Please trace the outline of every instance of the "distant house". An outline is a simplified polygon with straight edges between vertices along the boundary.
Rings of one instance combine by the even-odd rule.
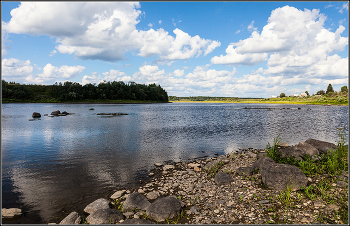
[[[277,98],[277,96],[276,95],[272,95],[271,98]]]
[[[292,96],[297,97],[299,96],[299,94],[295,94]]]
[[[307,97],[307,94],[305,93],[300,93],[300,97]]]

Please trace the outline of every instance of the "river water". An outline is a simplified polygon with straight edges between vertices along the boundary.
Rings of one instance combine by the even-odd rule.
[[[206,156],[214,156],[215,153],[224,154],[247,148],[265,148],[267,143],[271,143],[279,133],[282,140],[292,145],[310,138],[336,143],[338,139],[338,127],[345,127],[345,132],[348,133],[348,106],[279,105],[273,104],[240,104],[178,103],[156,104],[46,104],[2,104],[2,208],[21,208],[24,212],[24,216],[3,223],[39,223],[58,222],[72,211],[76,211],[82,215],[85,206],[95,200],[102,197],[106,198],[120,188],[132,187],[141,179],[146,178],[150,170],[154,168],[154,163],[169,161],[185,161],[189,159]],[[59,117],[48,117],[42,115],[49,114],[55,110],[65,111],[75,114]],[[127,113],[128,115],[110,117],[97,115],[97,113]],[[38,112],[42,114],[41,120],[29,121],[33,112]]]

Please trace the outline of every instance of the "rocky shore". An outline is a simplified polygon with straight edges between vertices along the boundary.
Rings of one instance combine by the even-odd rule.
[[[267,157],[265,150],[250,149],[240,152],[187,162],[177,162],[165,165],[161,163],[155,164],[155,169],[148,175],[152,178],[146,183],[132,189],[116,191],[109,199],[100,198],[89,205],[83,210],[90,215],[85,219],[73,212],[63,219],[60,224],[109,224],[153,224],[157,223],[168,224],[263,224],[271,223],[284,224],[347,224],[347,215],[346,222],[342,222],[342,212],[347,212],[348,194],[348,171],[342,171],[341,175],[333,176],[326,174],[311,176],[307,177],[301,170],[292,165],[275,163],[271,158]],[[311,153],[315,158],[325,150],[336,146],[330,143],[309,139],[305,143],[301,141],[298,145],[290,146],[282,142],[279,149],[286,155],[302,156],[303,152]],[[317,188],[322,192],[318,192],[301,188]]]

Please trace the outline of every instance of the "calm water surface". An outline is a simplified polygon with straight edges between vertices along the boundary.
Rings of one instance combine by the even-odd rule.
[[[348,132],[348,106],[277,105],[267,104],[212,104],[190,103],[172,103],[166,104],[121,105],[115,104],[2,104],[2,208],[16,207],[24,210],[24,216],[7,223],[39,223],[58,222],[71,212],[76,211],[83,216],[84,206],[101,197],[107,198],[116,190],[137,184],[139,180],[147,175],[156,162],[177,161],[206,156],[212,156],[216,153],[223,154],[251,147],[256,148],[265,148],[268,142],[272,143],[274,137],[281,133],[282,140],[292,145],[310,138],[336,143],[337,139],[338,127],[344,127]],[[42,116],[55,110],[65,111],[76,114],[60,117]],[[128,113],[128,115],[109,117],[96,115],[102,113]],[[42,113],[41,120],[29,121],[34,111]]]

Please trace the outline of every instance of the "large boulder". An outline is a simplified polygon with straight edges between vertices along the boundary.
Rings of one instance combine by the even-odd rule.
[[[99,209],[107,209],[111,208],[109,206],[109,202],[108,200],[104,198],[101,198],[91,203],[85,207],[84,212],[91,214]]]
[[[154,222],[147,220],[143,219],[139,219],[133,218],[135,219],[128,219],[122,222],[121,224],[155,224]]]
[[[81,218],[77,212],[73,212],[71,213],[60,222],[59,224],[66,224],[64,225],[71,224],[80,224],[81,220]]]
[[[229,184],[233,181],[233,179],[229,174],[222,172],[220,172],[215,175],[215,183],[219,186]]]
[[[266,164],[261,167],[260,172],[262,177],[262,181],[269,189],[278,190],[285,190],[288,186],[293,190],[298,190],[301,186],[306,187],[308,180],[304,173],[298,168],[296,166],[285,164],[269,163],[271,164]]]
[[[97,210],[91,214],[86,218],[86,222],[89,224],[115,224],[121,220],[124,220],[125,218],[123,214],[117,210],[115,209],[99,209]]]
[[[167,196],[169,197],[163,197],[158,199],[149,206],[146,212],[147,215],[151,218],[157,221],[163,221],[166,219],[171,219],[179,215],[181,211],[182,205],[181,207],[181,203],[176,197],[172,196]]]
[[[41,114],[37,112],[33,112],[32,117],[35,118],[40,118],[41,116]]]
[[[304,142],[307,143],[313,146],[318,149],[319,153],[321,154],[327,152],[329,150],[336,150],[338,146],[332,143],[327,142],[314,139],[309,138]]]
[[[54,111],[50,114],[52,115],[56,115],[60,114],[60,111],[58,110]]]
[[[253,173],[253,168],[251,167],[238,167],[240,168],[236,169],[236,173],[240,176],[251,176]]]
[[[147,198],[146,197],[139,193],[135,192],[131,194],[130,193],[126,199],[123,204],[124,209],[127,210],[132,210],[136,208],[138,209],[145,210],[152,204],[147,200]]]
[[[265,156],[264,156],[260,158],[252,164],[252,170],[254,171],[260,169],[261,169],[261,168],[263,165],[275,163],[274,160],[269,157]]]
[[[301,157],[308,154],[308,155],[312,156],[320,154],[319,153],[318,149],[313,146],[309,144],[304,142],[300,142],[299,144],[289,147],[282,149],[281,150],[281,157],[289,157],[294,156],[295,158],[295,159],[299,160],[303,159]]]

